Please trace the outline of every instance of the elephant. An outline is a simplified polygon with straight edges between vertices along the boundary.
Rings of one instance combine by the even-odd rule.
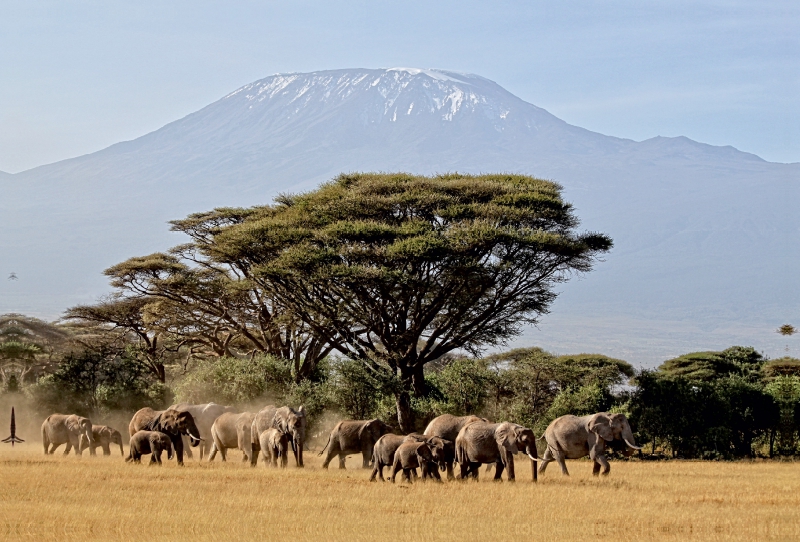
[[[174,409],[180,412],[188,412],[192,414],[202,440],[199,446],[199,459],[201,460],[210,453],[213,442],[211,435],[211,427],[216,419],[223,414],[227,412],[238,412],[233,406],[224,406],[211,402],[210,403],[200,404],[181,403],[170,406],[169,409]],[[191,444],[188,437],[184,436],[183,439],[184,448],[189,458],[192,458],[192,454],[188,445]]]
[[[414,439],[408,439],[401,444],[397,449],[394,455],[391,480],[394,484],[397,473],[402,470],[404,479],[412,483],[412,475],[416,478],[416,468],[421,468],[422,472],[422,479],[425,480],[430,477],[434,478],[438,481],[442,481],[437,470],[437,459],[435,458],[431,449],[426,442],[421,442]]]
[[[253,450],[251,457],[251,465],[255,467],[260,447],[260,437],[261,433],[273,427],[282,432],[289,439],[298,469],[303,467],[303,449],[305,445],[305,436],[307,421],[304,405],[296,409],[286,406],[278,408],[273,405],[268,405],[259,411],[254,418],[251,428],[251,439]]]
[[[369,481],[375,481],[377,476],[384,482],[383,467],[390,467],[394,464],[395,454],[398,448],[405,442],[412,441],[426,443],[430,449],[441,470],[443,470],[448,461],[452,464],[454,456],[454,442],[444,439],[413,433],[405,436],[392,434],[385,434],[375,443],[372,456],[373,468]]]
[[[192,415],[188,412],[180,412],[174,409],[170,409],[162,411],[156,411],[146,406],[135,413],[129,425],[129,434],[132,438],[139,430],[158,431],[164,433],[170,438],[177,458],[178,465],[183,466],[183,444],[181,436],[186,435],[190,438],[192,447],[197,447],[202,441]]]
[[[327,448],[327,454],[322,467],[327,469],[331,460],[338,455],[340,469],[345,469],[346,455],[361,453],[362,457],[362,468],[369,468],[375,443],[384,435],[392,432],[391,427],[376,418],[369,420],[350,420],[340,421],[331,432],[327,444],[318,455],[322,455]]]
[[[601,470],[604,476],[610,472],[610,466],[605,456],[606,443],[615,442],[622,442],[626,445],[625,454],[630,455],[641,447],[636,446],[630,425],[624,414],[603,412],[581,417],[566,415],[553,420],[546,429],[544,436],[548,445],[539,467],[539,473],[543,474],[549,462],[558,461],[563,475],[569,475],[564,459],[576,459],[589,455],[593,462],[593,475],[597,476]]]
[[[278,460],[280,457],[280,468],[286,468],[288,461],[288,450],[289,442],[287,436],[279,430],[275,428],[271,428],[261,433],[260,438],[260,445],[262,456],[265,466],[270,465],[274,467],[278,467]]]
[[[222,461],[226,461],[226,449],[231,448],[239,448],[243,453],[242,461],[250,461],[253,451],[251,436],[251,426],[256,414],[249,412],[237,413],[227,412],[218,417],[211,427],[211,433],[213,444],[207,461],[213,461],[218,451],[221,455]]]
[[[513,455],[519,452],[527,454],[531,461],[533,483],[537,481],[536,463],[538,459],[535,437],[532,430],[517,424],[506,422],[495,424],[480,422],[476,422],[463,427],[457,436],[455,444],[456,458],[460,465],[460,476],[462,480],[470,476],[477,480],[479,466],[484,463],[494,463],[496,468],[494,479],[500,482],[503,469],[507,470],[508,481],[515,481],[515,472]]]
[[[129,442],[129,456],[124,460],[127,462],[141,463],[141,455],[151,454],[150,465],[155,464],[162,465],[161,454],[163,450],[167,451],[168,460],[173,458],[173,440],[167,435],[157,431],[150,431],[142,430],[135,433],[131,438]]]
[[[459,432],[466,425],[476,422],[481,422],[490,423],[489,420],[472,415],[458,417],[448,414],[444,414],[433,419],[426,427],[424,434],[430,436],[436,436],[454,443]],[[453,466],[454,458],[447,461],[445,465],[448,480],[454,480]]]
[[[45,419],[41,427],[43,447],[45,455],[54,453],[61,444],[67,444],[63,455],[68,455],[73,447],[76,455],[81,455],[84,448],[89,447],[91,457],[95,455],[95,447],[91,420],[77,415],[52,414]]]
[[[93,445],[87,445],[94,451],[98,445],[102,448],[104,457],[111,455],[110,448],[110,444],[112,443],[120,446],[121,455],[124,456],[124,451],[121,434],[120,432],[108,426],[102,425],[92,425]]]

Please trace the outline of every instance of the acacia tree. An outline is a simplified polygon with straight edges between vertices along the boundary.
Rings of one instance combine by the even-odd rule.
[[[67,309],[64,319],[76,321],[94,328],[102,338],[98,341],[88,332],[82,342],[84,347],[90,348],[94,342],[106,343],[136,344],[139,362],[163,384],[166,380],[165,359],[173,349],[169,349],[169,340],[147,323],[145,308],[150,300],[145,297],[129,298],[111,296],[94,305],[77,306]]]
[[[187,234],[193,242],[173,248],[168,254],[160,253],[131,258],[104,271],[116,291],[112,297],[96,305],[73,307],[67,311],[66,318],[75,320],[109,324],[117,328],[126,329],[138,339],[146,365],[163,381],[165,373],[163,359],[165,353],[181,349],[190,357],[240,357],[260,352],[291,360],[294,366],[294,378],[299,381],[313,374],[319,362],[331,352],[331,346],[310,331],[309,327],[275,302],[270,293],[248,278],[248,269],[237,262],[223,263],[209,260],[200,250],[226,227],[238,223],[252,211],[246,210],[221,209],[192,215],[186,219],[173,222],[173,229]]]
[[[371,370],[390,369],[397,377],[396,403],[399,423],[404,432],[415,429],[410,394],[425,394],[423,366],[459,348],[475,354],[484,346],[501,344],[544,314],[557,295],[553,286],[567,280],[572,272],[589,272],[598,255],[610,249],[612,240],[602,234],[576,232],[578,221],[570,205],[561,199],[559,184],[520,175],[449,175],[425,177],[402,174],[346,174],[310,193],[280,197],[275,205],[253,208],[235,224],[228,224],[200,249],[214,262],[235,265],[322,338],[344,354],[363,361]]]

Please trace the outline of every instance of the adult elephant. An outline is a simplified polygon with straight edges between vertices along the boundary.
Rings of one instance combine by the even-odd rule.
[[[305,435],[307,424],[307,419],[304,405],[296,409],[286,406],[278,408],[273,405],[269,405],[260,410],[256,415],[251,426],[251,440],[252,446],[251,465],[255,467],[260,450],[260,436],[263,431],[273,427],[281,431],[289,439],[298,469],[304,467],[303,458],[303,450],[305,443]]]
[[[202,442],[192,415],[188,412],[180,412],[174,409],[169,409],[162,411],[156,411],[149,407],[145,407],[135,413],[129,425],[129,434],[132,438],[139,430],[157,431],[165,434],[169,437],[177,457],[178,464],[183,466],[183,449],[182,434],[190,438],[192,447],[196,447]]]
[[[630,455],[641,447],[636,446],[630,425],[624,414],[603,412],[581,417],[566,415],[553,420],[546,429],[544,436],[548,445],[539,467],[539,474],[544,473],[548,463],[555,460],[560,465],[563,475],[569,475],[565,461],[567,459],[577,459],[589,455],[593,462],[593,475],[603,474],[607,475],[611,469],[605,454],[606,443],[617,441],[625,444],[625,455]]]
[[[89,447],[91,456],[95,456],[94,442],[91,420],[85,417],[74,415],[52,414],[45,419],[41,427],[42,439],[45,454],[53,454],[61,444],[67,444],[63,455],[68,455],[73,447],[76,455],[81,455],[84,448]]]
[[[424,434],[428,436],[435,436],[449,441],[454,443],[459,433],[463,427],[471,423],[479,422],[490,423],[489,420],[472,415],[464,416],[455,416],[448,414],[444,414],[433,419],[425,429]],[[448,459],[445,466],[448,480],[454,479],[453,468],[454,459]]]
[[[253,452],[251,437],[251,426],[256,414],[249,412],[239,413],[225,412],[213,422],[211,429],[211,436],[214,442],[208,457],[209,462],[214,460],[218,451],[221,455],[222,461],[226,461],[227,449],[234,448],[240,449],[243,453],[242,461],[246,461],[251,459]]]
[[[460,463],[461,479],[471,476],[477,480],[480,465],[486,463],[494,463],[496,468],[494,479],[500,481],[503,470],[507,470],[507,477],[509,481],[515,481],[515,468],[513,456],[519,452],[525,453],[531,459],[532,478],[533,482],[537,481],[536,462],[538,458],[535,437],[532,430],[523,426],[508,422],[495,424],[483,422],[476,422],[463,427],[456,438],[455,446],[456,452],[456,460]]]
[[[331,432],[326,446],[317,455],[322,455],[327,448],[327,454],[322,466],[327,469],[330,462],[334,457],[339,456],[339,469],[345,469],[346,456],[359,453],[362,455],[362,468],[369,468],[372,459],[373,449],[377,441],[384,435],[392,432],[392,428],[377,418],[369,420],[346,420],[338,422]]]
[[[211,426],[218,417],[227,412],[236,413],[238,410],[231,406],[225,406],[210,402],[211,403],[199,404],[181,403],[169,406],[169,409],[174,409],[180,412],[187,412],[191,413],[199,432],[199,435],[202,440],[199,446],[199,459],[202,460],[210,451],[213,444],[213,440],[211,434]],[[191,444],[188,437],[183,437],[184,445],[188,457],[192,459],[192,453],[187,445]]]
[[[119,446],[122,456],[124,456],[124,452],[121,434],[119,431],[108,426],[102,425],[92,425],[93,444],[87,445],[93,453],[98,445],[102,448],[104,457],[111,455],[110,448],[110,444],[120,445]]]

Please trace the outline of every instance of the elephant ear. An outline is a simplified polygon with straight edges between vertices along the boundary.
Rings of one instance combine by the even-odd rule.
[[[107,436],[110,438],[114,436],[115,430],[105,425],[101,431],[101,435]]]
[[[509,423],[504,423],[499,426],[495,432],[495,438],[498,446],[503,448],[515,454],[518,452],[517,443],[517,431],[515,426]]]
[[[614,437],[613,432],[610,426],[610,418],[604,413],[598,413],[591,417],[588,426],[588,430],[600,436],[604,441],[613,441]]]
[[[377,419],[373,419],[363,424],[359,430],[358,435],[359,440],[361,440],[367,435],[371,433],[375,433],[380,431],[378,424],[380,423]]]
[[[179,413],[175,410],[168,410],[159,415],[159,426],[164,429],[168,431],[173,433],[178,431],[178,417]]]

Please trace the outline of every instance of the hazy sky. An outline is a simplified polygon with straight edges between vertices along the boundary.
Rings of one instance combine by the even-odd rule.
[[[437,1],[301,1],[269,2],[137,1],[0,0],[0,170],[13,172],[97,150],[119,141],[135,138],[198,109],[242,85],[273,73],[356,67],[432,67],[480,74],[570,123],[606,134],[639,140],[657,136],[683,135],[708,143],[734,146],[773,161],[800,162],[800,1],[723,2],[681,1]]]

